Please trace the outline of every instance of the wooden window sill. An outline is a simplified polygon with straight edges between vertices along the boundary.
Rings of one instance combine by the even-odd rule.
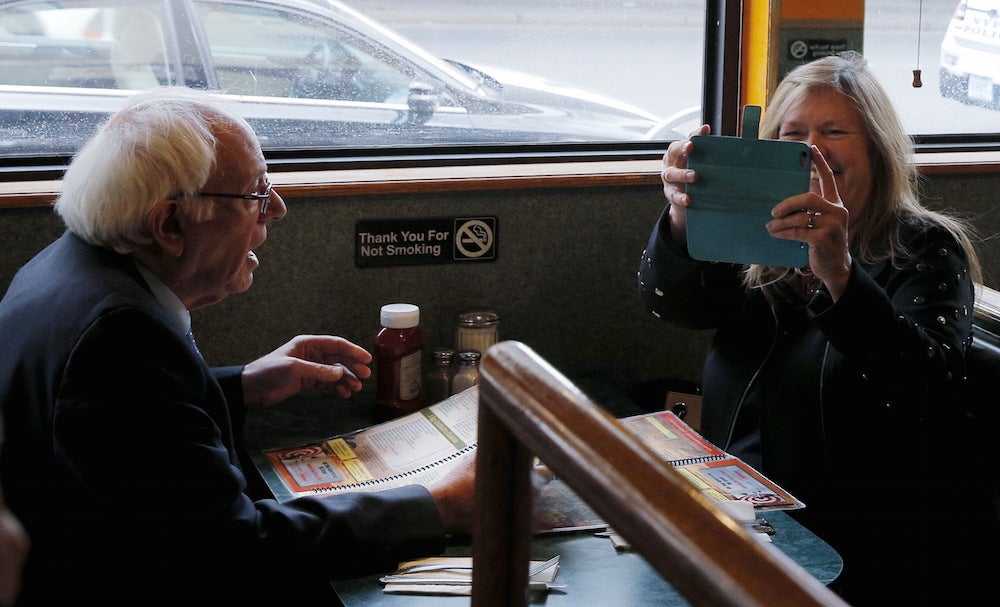
[[[655,160],[636,160],[575,162],[558,162],[460,166],[356,169],[327,171],[296,171],[272,173],[272,181],[282,195],[290,198],[311,196],[385,195],[385,194],[540,188],[654,186],[660,183],[661,161]],[[1000,151],[924,153],[917,155],[916,162],[921,172],[928,175],[1000,173]],[[60,180],[42,181],[9,181],[0,183],[0,208],[33,207],[49,206],[55,201],[60,185]]]

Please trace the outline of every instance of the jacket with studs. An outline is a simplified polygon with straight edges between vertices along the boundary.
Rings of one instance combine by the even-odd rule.
[[[974,291],[964,251],[949,232],[932,225],[907,224],[901,229],[913,256],[902,261],[867,264],[854,260],[848,285],[838,302],[822,287],[809,297],[794,293],[768,299],[758,290],[747,290],[741,282],[743,266],[694,260],[671,236],[665,211],[652,232],[638,269],[639,292],[648,313],[682,328],[715,331],[703,366],[701,431],[709,440],[752,464],[807,504],[796,516],[845,555],[867,560],[874,569],[914,548],[905,541],[919,517],[933,516],[940,503],[925,496],[955,493],[959,480],[943,461],[959,450],[960,396],[965,377],[965,353],[971,343]],[[893,502],[881,510],[871,504]]]

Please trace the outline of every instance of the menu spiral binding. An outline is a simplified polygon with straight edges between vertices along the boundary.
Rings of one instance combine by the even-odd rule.
[[[682,467],[697,464],[726,459],[728,455],[711,455],[707,456],[695,457],[668,461],[669,464],[675,467]]]
[[[337,492],[348,492],[397,482],[407,478],[412,477],[449,463],[476,448],[478,444],[472,443],[463,448],[432,463],[421,466],[392,475],[341,485],[321,487],[311,490],[315,494]]]

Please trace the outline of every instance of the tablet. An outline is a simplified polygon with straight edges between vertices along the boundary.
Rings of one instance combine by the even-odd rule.
[[[744,127],[742,137],[702,135],[692,137],[693,146],[687,165],[698,173],[698,180],[685,188],[691,200],[687,209],[687,234],[689,255],[700,260],[799,268],[808,264],[808,245],[803,242],[776,238],[767,231],[765,224],[770,221],[772,208],[786,198],[809,191],[811,164],[811,148],[803,142],[757,139],[760,107],[747,105],[744,109]]]

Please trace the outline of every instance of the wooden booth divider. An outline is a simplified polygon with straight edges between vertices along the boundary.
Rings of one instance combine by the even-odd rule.
[[[774,546],[762,543],[698,492],[694,486],[637,439],[615,419],[524,343],[506,340],[489,348],[482,362],[479,401],[475,520],[473,528],[472,607],[520,607],[526,605],[532,510],[531,467],[536,455],[639,553],[662,576],[694,606],[769,607],[846,606],[838,596]]]

